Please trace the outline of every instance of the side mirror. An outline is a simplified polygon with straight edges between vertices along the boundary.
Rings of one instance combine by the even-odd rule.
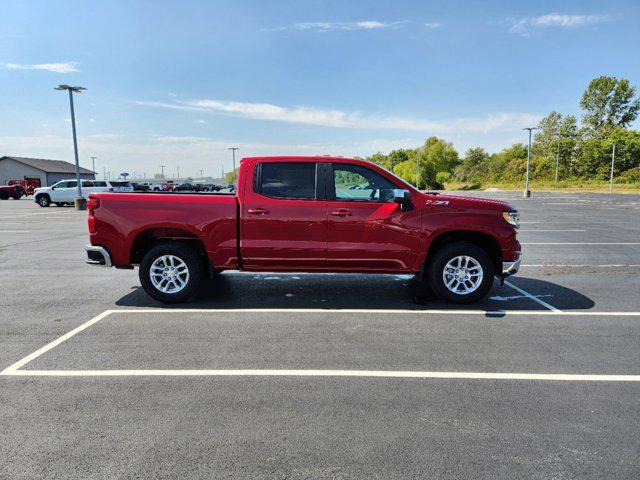
[[[404,210],[411,206],[411,196],[409,191],[404,189],[394,189],[394,196],[393,198],[394,202],[400,204],[402,210]]]

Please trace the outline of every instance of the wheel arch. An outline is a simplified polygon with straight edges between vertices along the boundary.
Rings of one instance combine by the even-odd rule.
[[[493,261],[496,272],[500,272],[502,268],[502,250],[499,242],[495,237],[488,233],[474,230],[457,230],[443,232],[438,235],[430,242],[426,255],[425,260],[422,264],[421,276],[423,275],[431,258],[437,250],[446,245],[457,242],[467,242],[478,246],[487,252]]]
[[[129,263],[132,265],[139,264],[146,253],[157,244],[165,242],[179,242],[191,245],[201,256],[206,263],[209,274],[212,269],[211,263],[208,259],[208,255],[204,244],[200,238],[194,233],[185,229],[157,227],[158,228],[149,228],[137,233],[132,242],[129,252]]]

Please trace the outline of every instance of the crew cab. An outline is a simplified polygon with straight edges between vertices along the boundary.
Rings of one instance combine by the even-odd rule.
[[[243,159],[240,165],[236,194],[157,192],[125,194],[91,194],[88,200],[90,244],[85,247],[89,264],[128,269],[139,266],[139,280],[149,296],[166,303],[184,302],[195,294],[206,277],[224,270],[376,273],[416,275],[421,285],[441,299],[455,303],[469,303],[483,298],[490,291],[495,276],[502,278],[518,272],[522,250],[515,234],[519,224],[517,210],[503,201],[421,192],[381,167],[358,159],[319,157],[257,157]]]
[[[51,186],[38,188],[34,189],[34,202],[43,207],[48,207],[53,203],[57,206],[62,206],[66,204],[73,204],[75,196],[77,197],[77,180],[64,180],[58,182]],[[82,180],[81,189],[83,198],[88,198],[89,194],[101,192],[134,192],[133,186],[127,181],[109,181],[87,180]]]

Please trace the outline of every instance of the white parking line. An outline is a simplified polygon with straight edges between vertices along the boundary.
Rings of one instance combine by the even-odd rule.
[[[640,267],[640,264],[523,264],[522,267],[563,267],[586,268],[598,268],[631,267]]]
[[[551,230],[533,229],[530,230],[524,229],[518,231],[521,232],[586,232],[586,230],[582,229],[568,229],[564,230],[564,229]]]
[[[430,371],[397,371],[375,370],[291,370],[285,369],[279,370],[273,369],[211,370],[205,369],[197,370],[142,370],[22,370],[0,373],[0,375],[15,376],[74,377],[120,376],[167,376],[246,377],[345,377],[390,378],[438,379],[506,380],[566,381],[609,382],[640,382],[640,375],[569,374],[517,373],[486,372]]]
[[[504,283],[513,289],[529,298],[537,303],[554,312],[560,312],[562,311],[545,302],[539,298],[522,289],[511,283],[505,280]]]
[[[524,242],[520,245],[640,245],[640,242]]]

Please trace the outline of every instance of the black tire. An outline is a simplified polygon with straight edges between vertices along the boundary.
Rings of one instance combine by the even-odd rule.
[[[48,207],[51,205],[51,201],[49,196],[45,194],[41,194],[43,195],[39,195],[36,197],[36,201],[40,207]]]
[[[152,248],[144,255],[139,268],[139,278],[142,286],[149,296],[163,303],[180,303],[185,302],[197,293],[202,284],[205,277],[205,263],[201,255],[190,245],[179,242],[165,242],[157,245]],[[186,284],[177,292],[163,291],[156,287],[152,281],[150,276],[151,268],[156,261],[167,255],[176,257],[186,265],[188,274],[186,278]]]
[[[439,299],[456,304],[469,304],[480,300],[486,296],[492,287],[494,279],[495,269],[494,263],[489,254],[482,248],[474,244],[466,242],[458,242],[445,246],[436,251],[428,262],[425,280],[428,287]],[[451,260],[462,256],[471,257],[482,269],[482,277],[475,286],[471,277],[467,280],[462,277],[463,283],[454,278],[452,285],[459,293],[455,293],[445,284],[444,273],[445,267]],[[451,278],[455,275],[450,268],[447,278]],[[466,274],[472,275],[479,270],[466,271]],[[465,273],[464,268],[460,268],[460,276]],[[470,293],[463,292],[466,287]],[[454,286],[459,285],[459,289]]]
[[[62,207],[66,205],[66,203],[62,202],[55,202],[55,205],[58,207]]]

